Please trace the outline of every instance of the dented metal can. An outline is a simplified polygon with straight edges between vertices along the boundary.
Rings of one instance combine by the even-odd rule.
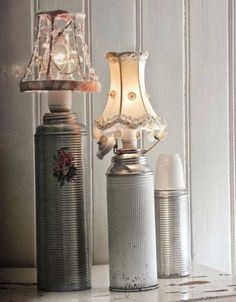
[[[56,291],[69,291],[87,289],[91,287],[91,271],[89,245],[89,226],[90,206],[88,152],[87,147],[87,132],[85,127],[79,123],[76,115],[71,113],[47,113],[44,117],[44,124],[38,127],[35,136],[35,157],[36,179],[36,218],[37,240],[37,285],[39,290]]]
[[[109,251],[110,277],[110,290],[117,291],[138,291],[154,289],[158,287],[157,276],[156,249],[155,217],[153,179],[153,172],[146,162],[146,158],[143,154],[136,152],[127,154],[122,152],[113,157],[112,164],[107,173],[107,191],[108,213]]]
[[[156,222],[157,250],[158,278],[167,278],[188,276],[190,274],[191,262],[191,253],[190,230],[190,208],[188,194],[187,190],[155,190],[155,200]]]

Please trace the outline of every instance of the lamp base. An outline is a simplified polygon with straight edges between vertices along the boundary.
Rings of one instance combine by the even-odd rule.
[[[91,271],[89,247],[89,177],[88,173],[89,169],[87,155],[87,132],[84,126],[78,123],[76,115],[71,113],[49,113],[44,116],[44,124],[38,127],[35,136],[35,155],[36,177],[36,212],[37,242],[37,285],[39,290],[54,291],[71,291],[87,289],[91,288]]]
[[[146,158],[142,153],[135,151],[126,153],[124,150],[112,158],[112,164],[107,173],[107,191],[108,213],[109,249],[110,275],[110,289],[114,291],[135,291],[150,290],[157,287],[156,237],[155,230],[154,192],[153,183],[153,173],[150,167],[146,163]]]

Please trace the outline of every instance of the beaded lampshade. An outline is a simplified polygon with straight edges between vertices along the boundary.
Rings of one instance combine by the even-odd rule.
[[[41,12],[36,15],[37,19],[36,26],[36,37],[34,45],[34,49],[29,63],[24,76],[20,84],[21,91],[44,90],[64,90],[96,92],[100,90],[100,84],[94,70],[91,66],[88,51],[88,47],[85,41],[85,32],[84,25],[85,15],[80,13],[70,13],[66,11],[52,11],[48,12]]]

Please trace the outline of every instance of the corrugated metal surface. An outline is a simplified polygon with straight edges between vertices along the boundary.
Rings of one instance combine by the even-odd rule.
[[[37,185],[36,189],[37,237],[37,256],[38,278],[38,288],[44,290],[53,290],[62,291],[86,289],[91,287],[91,281],[89,243],[89,223],[88,210],[90,202],[89,193],[89,185],[87,143],[87,133],[84,127],[77,123],[76,117],[71,114],[48,114],[45,119],[45,125],[38,127],[35,137],[36,177]],[[65,147],[73,158],[73,167],[76,173],[72,179],[63,183],[58,181],[54,175],[54,156],[57,151]]]

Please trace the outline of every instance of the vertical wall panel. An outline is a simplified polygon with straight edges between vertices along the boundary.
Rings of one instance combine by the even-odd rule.
[[[235,19],[236,15],[236,4],[235,0],[228,0],[228,18],[229,48],[229,103],[229,128],[230,150],[230,194],[231,206],[230,210],[231,218],[231,249],[232,273],[235,274],[236,272],[236,153],[235,155],[236,139],[235,135],[236,133],[236,124],[235,113],[236,103],[235,78],[236,64],[235,66],[236,47],[235,43],[236,39],[236,27],[235,29],[236,21]]]
[[[148,156],[149,162],[155,170],[156,159],[159,153],[179,153],[185,165],[185,133],[184,116],[185,112],[184,105],[184,58],[183,54],[184,50],[183,19],[184,21],[183,8],[183,1],[161,0],[151,0],[147,5],[143,5],[143,49],[149,52],[149,58],[146,67],[146,88],[150,98],[151,103],[154,109],[161,117],[165,117],[168,125],[168,134],[165,141],[161,142],[158,147],[153,149]]]
[[[102,86],[102,92],[99,94],[94,94],[92,98],[93,114],[94,119],[102,113],[107,100],[107,95],[109,91],[109,75],[108,66],[104,59],[104,54],[110,51],[115,51],[120,52],[133,50],[135,46],[135,0],[128,1],[124,0],[115,1],[107,0],[100,1],[92,0],[91,3],[91,18],[92,24],[91,28],[92,56],[92,62],[100,78]],[[93,151],[94,157],[93,161],[94,181],[94,231],[93,235],[94,241],[94,263],[107,263],[108,259],[107,217],[106,187],[105,174],[110,164],[111,154],[107,155],[102,161],[96,158],[97,145],[95,142]]]
[[[229,181],[229,142],[228,111],[228,39],[228,19],[227,0],[192,0],[190,4],[190,52],[191,56],[190,73],[191,135],[191,156],[192,178],[192,201],[193,255],[196,262],[225,271],[230,271],[230,204]]]
[[[59,10],[67,10],[71,12],[83,12],[83,0],[66,0],[68,1],[60,0],[49,0],[51,1],[45,0],[38,0],[39,11]]]
[[[1,41],[0,46],[0,101],[1,105],[0,118],[0,172],[1,176],[0,189],[0,265],[9,266],[31,266],[35,264],[34,217],[34,185],[33,162],[33,143],[34,121],[34,106],[31,94],[24,93],[20,93],[19,84],[20,78],[23,76],[24,66],[30,56],[32,43],[31,38],[32,29],[31,20],[31,13],[33,9],[33,3],[28,0],[19,1],[15,0],[7,1],[4,0],[0,2],[1,17],[0,24],[0,37]]]

